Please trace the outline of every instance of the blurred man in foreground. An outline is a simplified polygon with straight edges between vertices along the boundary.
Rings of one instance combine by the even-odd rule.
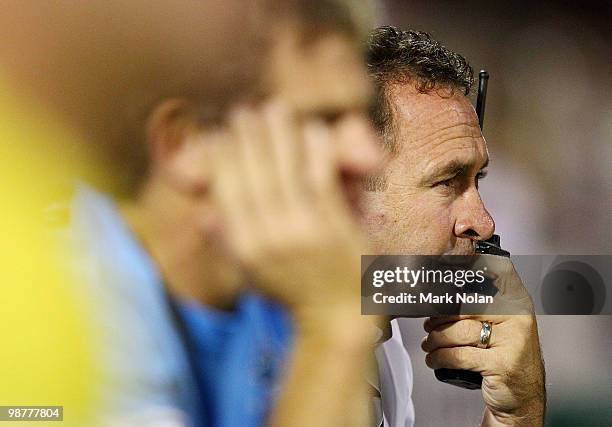
[[[382,27],[373,32],[369,45],[369,70],[377,87],[377,102],[373,117],[389,159],[384,171],[367,180],[368,193],[364,201],[365,225],[375,254],[437,255],[444,254],[469,255],[474,253],[474,241],[489,239],[495,230],[493,220],[485,209],[478,191],[478,181],[485,176],[489,157],[474,109],[467,96],[473,83],[473,71],[464,58],[442,46],[425,33]],[[486,407],[482,425],[542,425],[544,410],[544,372],[541,359],[535,315],[465,316],[433,317],[426,320],[425,327],[428,334],[422,343],[428,367],[474,370],[483,375],[482,392]],[[509,259],[499,259],[499,274],[502,279],[516,287],[524,288]],[[483,320],[493,324],[490,348],[476,348]]]
[[[121,148],[122,156],[108,166],[119,173],[116,182],[132,196],[119,206],[106,196],[82,185],[72,201],[66,236],[73,250],[73,267],[96,311],[90,314],[99,329],[92,342],[102,378],[100,416],[110,425],[324,425],[362,425],[368,421],[365,374],[370,369],[371,337],[363,330],[357,288],[361,242],[349,205],[357,206],[360,178],[376,168],[378,153],[363,112],[370,99],[369,84],[361,58],[362,36],[369,27],[353,14],[364,10],[362,2],[296,0],[279,2],[157,2],[154,7],[143,2],[104,2],[97,4],[67,1],[33,5],[16,2],[6,5],[3,26],[11,36],[3,51],[12,81],[53,108],[53,114],[70,126],[89,149],[96,144]],[[230,220],[221,223],[218,205]],[[261,234],[272,220],[275,231]],[[242,106],[250,98],[258,107]]]
[[[129,197],[118,205],[90,188],[81,188],[74,197],[70,230],[77,250],[76,261],[91,287],[104,323],[111,381],[109,408],[123,416],[132,414],[152,420],[161,414],[177,423],[223,426],[293,425],[363,425],[369,421],[365,373],[370,370],[372,337],[359,310],[359,256],[364,244],[355,219],[362,177],[375,172],[380,156],[366,115],[371,93],[361,53],[368,26],[355,16],[363,10],[362,2],[300,1],[268,2],[253,11],[260,21],[249,36],[254,51],[234,64],[222,61],[216,65],[227,77],[200,94],[197,89],[165,93],[147,112],[148,117],[143,141],[129,140],[130,144],[146,143],[145,171]]]

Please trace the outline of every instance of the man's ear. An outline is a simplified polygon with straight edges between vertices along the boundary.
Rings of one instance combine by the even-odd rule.
[[[208,186],[208,176],[209,169],[206,164],[206,145],[204,141],[203,131],[199,129],[191,103],[181,99],[172,99],[165,101],[158,105],[150,116],[147,125],[147,141],[151,165],[151,173],[166,184],[183,193],[198,194],[205,192]]]

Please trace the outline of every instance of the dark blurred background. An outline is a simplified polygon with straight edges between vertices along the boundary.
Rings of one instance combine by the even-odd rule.
[[[493,216],[504,247],[514,254],[612,254],[612,6],[612,2],[596,1],[501,2],[465,1],[387,1],[384,23],[429,32],[448,47],[464,55],[477,71],[484,67],[490,74],[484,130],[491,156],[489,175],[481,184],[483,200]],[[612,425],[612,316],[540,316],[538,320],[547,372],[548,404],[547,425]],[[419,346],[423,333],[421,319],[403,319],[405,340],[410,350],[415,376],[413,396],[418,426],[436,426],[447,425],[470,426],[479,424],[483,406],[478,392],[464,390],[437,382],[424,363],[424,355]]]

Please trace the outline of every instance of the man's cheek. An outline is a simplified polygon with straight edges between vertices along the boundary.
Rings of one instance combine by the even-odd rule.
[[[435,254],[438,255],[446,253],[452,250],[455,245],[455,238],[452,232],[452,228],[446,223],[441,223],[440,227],[434,231],[436,234],[436,241]]]
[[[389,252],[419,254],[440,254],[446,252],[452,244],[452,227],[450,219],[450,208],[446,202],[426,191],[415,190],[410,192],[404,187],[399,192],[390,191],[385,195],[384,216],[381,220],[381,227],[385,230],[383,234],[386,236],[385,246]]]
[[[434,205],[429,205],[428,209],[421,211],[420,224],[421,224],[420,231],[421,236],[419,240],[423,243],[420,249],[420,254],[431,254],[436,255],[445,253],[452,248],[454,239],[452,231],[452,222],[450,218],[449,211],[442,206]]]

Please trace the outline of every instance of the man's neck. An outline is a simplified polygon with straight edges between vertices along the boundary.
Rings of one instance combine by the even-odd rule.
[[[225,310],[232,309],[240,292],[240,288],[235,280],[227,279],[232,275],[220,270],[219,263],[211,262],[207,253],[211,248],[205,245],[203,231],[194,226],[193,216],[197,214],[187,201],[162,184],[149,182],[137,198],[120,204],[120,212],[130,228],[154,261],[164,279],[164,284],[171,295],[182,298],[193,299],[203,304]]]

